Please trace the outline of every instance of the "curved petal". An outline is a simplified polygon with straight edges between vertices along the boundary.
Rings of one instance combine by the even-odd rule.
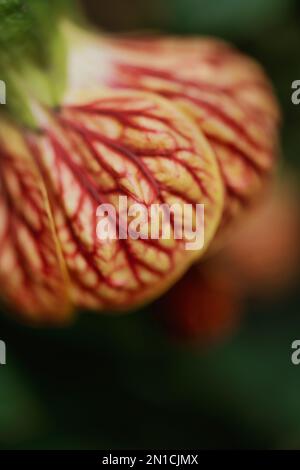
[[[189,39],[175,38],[112,37],[80,34],[76,42],[76,34],[72,37],[74,46],[70,48],[69,75],[70,86],[75,88],[87,85],[102,84],[118,88],[127,88],[154,92],[178,104],[194,119],[214,149],[219,163],[226,191],[222,229],[237,218],[258,196],[263,189],[274,168],[274,161],[278,150],[277,135],[280,113],[269,83],[263,71],[259,65],[224,42],[208,38],[193,38]]]
[[[8,123],[1,121],[0,126],[0,271],[1,293],[5,299],[32,321],[58,322],[66,319],[70,313],[70,303],[68,299],[68,283],[66,271],[56,236],[45,187],[22,133]]]
[[[72,283],[72,293],[74,304],[85,307],[127,309],[158,295],[170,285],[197,258],[205,251],[217,228],[222,210],[223,198],[223,186],[213,152],[202,135],[188,117],[167,101],[157,96],[147,93],[106,90],[102,92],[79,93],[69,97],[68,102],[55,112],[43,118],[44,135],[31,137],[46,180],[58,234]],[[174,239],[174,221],[169,219],[170,235],[165,240],[148,238],[134,240],[129,236],[126,240],[118,236],[114,239],[100,240],[97,236],[97,208],[103,204],[111,203],[116,210],[114,223],[118,229],[123,220],[119,206],[120,196],[126,196],[130,207],[135,203],[143,204],[149,209],[152,204],[190,204],[193,212],[191,218],[195,216],[196,204],[205,203],[205,246],[197,251],[186,251],[184,239]]]

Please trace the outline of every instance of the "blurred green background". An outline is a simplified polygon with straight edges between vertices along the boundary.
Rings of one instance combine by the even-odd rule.
[[[209,347],[193,346],[173,340],[157,321],[154,305],[126,317],[97,316],[93,314],[81,315],[70,328],[41,330],[19,325],[7,315],[0,315],[0,338],[7,343],[7,366],[0,366],[0,447],[5,448],[93,449],[140,448],[300,448],[300,368],[291,364],[291,341],[300,338],[300,289],[290,289],[289,293],[273,302],[249,302],[246,314],[235,333]],[[151,30],[180,34],[206,34],[219,36],[231,41],[242,50],[255,57],[263,64],[272,80],[284,113],[282,143],[285,162],[298,174],[300,163],[300,106],[291,104],[291,82],[300,78],[300,3],[295,0],[109,0],[84,0],[84,9],[99,26],[111,31]]]

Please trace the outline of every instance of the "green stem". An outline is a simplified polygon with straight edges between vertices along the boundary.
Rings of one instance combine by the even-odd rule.
[[[74,0],[53,0],[49,1],[41,0],[0,0],[0,79],[6,83],[7,104],[1,106],[0,111],[8,113],[13,119],[26,126],[37,127],[38,125],[31,110],[35,103],[48,106],[54,106],[58,105],[65,90],[66,80],[67,46],[59,28],[62,17],[74,16],[76,9]]]

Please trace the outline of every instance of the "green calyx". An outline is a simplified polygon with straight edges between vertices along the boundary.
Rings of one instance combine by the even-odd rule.
[[[0,0],[0,79],[6,83],[6,105],[0,105],[0,111],[8,113],[13,119],[26,126],[36,127],[35,119],[31,111],[32,103],[36,102],[42,105],[51,106],[58,105],[64,92],[66,77],[66,59],[67,53],[65,41],[59,29],[59,25],[62,17],[68,16],[76,10],[73,0]]]

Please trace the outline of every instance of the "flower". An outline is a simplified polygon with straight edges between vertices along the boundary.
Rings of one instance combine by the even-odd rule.
[[[11,108],[11,116],[16,122],[2,118],[0,125],[0,274],[2,295],[29,320],[58,322],[70,317],[75,308],[92,308],[100,311],[129,310],[158,297],[179,279],[192,263],[199,260],[210,246],[215,245],[244,209],[260,196],[273,170],[276,150],[276,133],[279,113],[267,80],[260,67],[225,44],[211,39],[123,39],[84,33],[64,22],[61,33],[66,45],[67,78],[59,93],[33,63],[22,68],[32,78],[21,101],[22,113]],[[205,204],[204,247],[194,251],[185,250],[185,239],[176,239],[174,218],[169,220],[170,236],[166,239],[99,239],[96,234],[98,205],[109,203],[115,207],[117,216],[116,225],[120,224],[122,215],[118,212],[117,199],[126,195],[130,206],[140,202],[150,208],[152,204],[191,204],[195,216],[197,204]],[[9,81],[15,84],[12,72]]]

